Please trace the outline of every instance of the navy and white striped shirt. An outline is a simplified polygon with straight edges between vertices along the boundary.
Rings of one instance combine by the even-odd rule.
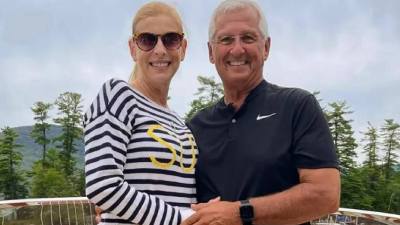
[[[86,190],[86,194],[89,199],[105,211],[102,215],[102,224],[128,224],[132,223],[145,225],[156,224],[180,224],[182,220],[180,209],[190,207],[190,203],[196,203],[196,194],[194,174],[198,151],[192,134],[177,114],[156,104],[128,85],[125,81],[113,79],[105,83],[97,96],[84,116]]]

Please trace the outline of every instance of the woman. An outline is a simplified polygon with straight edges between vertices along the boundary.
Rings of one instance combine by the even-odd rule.
[[[129,41],[130,52],[133,59],[136,63],[132,78],[129,82],[113,79],[105,83],[84,117],[85,140],[86,182],[86,193],[89,199],[103,210],[101,224],[179,224],[188,215],[184,208],[190,208],[190,204],[196,202],[195,195],[195,189],[194,168],[197,156],[197,148],[192,135],[179,116],[168,108],[167,103],[169,84],[185,55],[187,42],[184,38],[182,23],[176,10],[164,3],[154,2],[145,5],[138,11],[133,21],[132,30],[132,37]]]

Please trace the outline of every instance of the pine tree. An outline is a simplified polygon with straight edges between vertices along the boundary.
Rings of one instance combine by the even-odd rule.
[[[345,102],[332,102],[334,103],[329,103],[329,107],[333,110],[331,111],[327,110],[326,114],[328,122],[333,138],[339,160],[341,172],[342,174],[346,174],[351,169],[355,168],[356,164],[354,160],[357,154],[355,150],[357,146],[356,140],[353,136],[354,133],[352,129],[351,124],[352,120],[344,118],[348,115],[352,113],[352,111],[348,111],[348,107],[347,107]]]
[[[51,141],[48,137],[48,131],[50,127],[50,124],[46,121],[49,119],[48,112],[52,105],[49,103],[45,103],[40,101],[35,103],[33,107],[31,109],[34,114],[34,118],[36,122],[32,129],[31,136],[37,144],[41,145],[42,147],[42,167],[44,168],[46,164],[46,151],[48,147],[48,145]]]
[[[60,154],[62,165],[65,175],[69,177],[73,174],[75,165],[75,160],[73,155],[77,150],[75,141],[82,138],[82,131],[81,122],[82,114],[81,95],[77,93],[65,92],[59,96],[55,102],[58,110],[58,117],[54,119],[54,122],[58,124],[62,127],[62,134],[55,139],[56,142],[60,144],[56,146],[61,149]]]
[[[366,209],[373,210],[374,196],[370,194],[370,190],[371,191],[366,183],[369,175],[367,170],[364,170],[360,168],[351,168],[348,172],[344,178],[342,175],[341,184],[342,188],[341,195],[341,207],[360,209]]]
[[[377,194],[375,198],[374,209],[372,210],[377,211],[399,214],[400,212],[400,175],[399,171],[393,173],[393,174],[388,181],[383,175],[382,177],[377,188]]]
[[[32,177],[31,188],[31,197],[37,198],[54,197],[65,197],[78,196],[78,192],[74,190],[73,184],[64,174],[60,168],[55,164],[60,163],[60,159],[57,155],[57,153],[54,149],[50,149],[47,153],[55,155],[57,156],[52,158],[55,159],[54,164],[49,165],[45,168],[43,168],[39,160],[34,164],[32,168],[32,173],[35,175]],[[52,157],[48,156],[50,158]]]
[[[387,180],[390,179],[393,174],[394,170],[394,166],[398,163],[397,160],[398,156],[397,153],[400,149],[400,125],[397,123],[392,119],[386,119],[384,124],[381,130],[383,141],[383,149],[385,153],[383,160],[383,172]]]
[[[363,146],[363,153],[367,156],[364,162],[363,161],[363,166],[359,169],[362,173],[362,181],[360,185],[365,186],[365,191],[363,194],[370,197],[372,201],[369,207],[363,208],[361,209],[375,210],[379,204],[379,195],[381,195],[382,189],[379,188],[383,179],[380,166],[379,165],[379,160],[377,152],[380,144],[378,140],[379,138],[377,129],[369,122],[368,123],[367,131],[361,133],[365,136],[362,138]]]
[[[20,167],[22,159],[22,154],[17,149],[22,146],[15,143],[18,135],[14,130],[9,127],[6,127],[1,130],[0,145],[0,190],[4,195],[4,199],[17,199],[26,197],[28,193],[26,186],[26,181],[22,171],[21,171]]]
[[[331,109],[326,111],[326,115],[336,149],[339,160],[339,164],[341,172],[341,181],[342,185],[341,198],[341,207],[353,207],[357,206],[364,207],[370,207],[372,200],[363,194],[359,194],[366,190],[363,185],[358,169],[357,171],[355,160],[356,154],[355,149],[357,146],[355,139],[353,136],[353,131],[351,125],[352,120],[346,119],[347,115],[351,114],[352,112],[348,110],[345,102],[335,102],[327,104]]]
[[[361,141],[365,143],[363,146],[363,151],[367,156],[366,160],[362,163],[369,168],[373,168],[376,169],[378,165],[378,158],[377,154],[379,142],[378,141],[378,133],[376,128],[372,126],[370,122],[368,122],[368,127],[366,132],[363,132],[364,136],[363,140]]]
[[[200,84],[200,86],[195,94],[198,98],[191,102],[191,107],[189,111],[186,115],[186,120],[190,120],[197,112],[216,103],[223,95],[223,88],[221,83],[216,81],[211,77],[198,76],[197,79]]]

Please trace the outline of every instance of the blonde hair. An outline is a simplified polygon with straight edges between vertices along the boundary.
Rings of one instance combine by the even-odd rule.
[[[166,3],[157,1],[153,1],[155,2],[151,2],[144,5],[138,10],[133,19],[132,26],[132,35],[134,35],[136,31],[135,29],[137,25],[140,21],[149,17],[159,16],[160,15],[164,15],[172,18],[179,26],[179,32],[183,32],[183,24],[180,16],[176,9],[172,6]],[[135,65],[128,81],[130,82],[133,80],[137,71],[137,67]]]

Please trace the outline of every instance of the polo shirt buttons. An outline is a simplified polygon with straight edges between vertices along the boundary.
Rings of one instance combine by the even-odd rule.
[[[236,123],[237,121],[234,117],[231,121],[232,123]]]

